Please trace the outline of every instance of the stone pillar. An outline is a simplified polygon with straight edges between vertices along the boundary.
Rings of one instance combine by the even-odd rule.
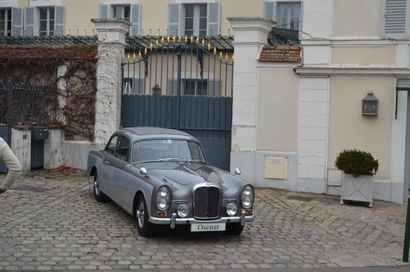
[[[98,53],[97,76],[96,111],[95,119],[94,143],[106,143],[113,132],[119,128],[120,122],[121,90],[121,84],[122,80],[121,69],[122,58],[124,54],[125,46],[125,34],[130,30],[130,23],[124,20],[110,19],[92,19],[91,21],[95,24],[98,38]]]
[[[44,142],[44,169],[53,169],[57,168],[63,164],[63,144],[64,130],[60,128],[48,128],[48,138]]]
[[[12,150],[21,163],[23,168],[22,172],[25,174],[31,170],[31,128],[27,127],[21,127],[17,128],[12,128],[11,146],[10,146]]]
[[[234,32],[234,51],[235,55],[233,91],[233,107],[232,130],[231,163],[231,171],[237,167],[241,168],[244,178],[250,182],[254,182],[254,168],[256,145],[258,97],[257,70],[258,59],[262,48],[268,42],[268,35],[275,23],[272,21],[259,18],[237,17],[232,17],[228,19]]]

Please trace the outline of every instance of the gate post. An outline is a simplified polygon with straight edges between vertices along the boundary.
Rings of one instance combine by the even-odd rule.
[[[130,23],[121,19],[92,19],[91,21],[95,24],[98,38],[98,52],[97,75],[97,92],[96,94],[94,140],[95,143],[100,144],[106,143],[113,132],[119,128],[120,124],[121,102],[121,89],[122,81],[121,66],[126,44],[125,37],[130,28]]]
[[[262,48],[268,41],[268,35],[275,23],[272,21],[261,18],[243,17],[232,17],[226,19],[229,21],[234,32],[234,47],[235,57],[233,89],[233,105],[232,128],[231,155],[231,171],[237,167],[242,169],[244,180],[255,181],[255,158],[257,129],[258,89],[257,67],[259,56]]]

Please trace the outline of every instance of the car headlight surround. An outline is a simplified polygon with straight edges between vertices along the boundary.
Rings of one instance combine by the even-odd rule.
[[[188,205],[184,203],[182,204],[180,204],[177,209],[177,213],[179,217],[184,218],[188,216],[189,208],[188,210]]]
[[[158,188],[157,199],[157,206],[158,210],[164,211],[168,209],[170,205],[169,206],[170,200],[170,191],[168,187],[166,186],[162,186]]]
[[[247,185],[243,188],[242,192],[241,203],[243,208],[247,209],[252,208],[253,204],[254,193],[253,190],[252,186],[248,185]]]
[[[236,203],[229,203],[226,208],[226,211],[229,216],[233,216],[237,214],[238,207],[237,207]]]

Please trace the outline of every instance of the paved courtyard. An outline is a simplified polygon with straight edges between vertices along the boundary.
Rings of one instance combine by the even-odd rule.
[[[247,225],[241,237],[228,236],[222,233],[191,233],[183,228],[172,231],[164,227],[152,238],[143,238],[138,235],[133,218],[112,203],[97,203],[93,197],[90,183],[80,174],[63,175],[55,172],[35,171],[29,176],[20,178],[11,190],[0,196],[0,270],[28,270],[147,269],[247,269],[385,266],[404,265],[401,261],[406,209],[405,205],[376,201],[373,209],[358,205],[340,205],[337,197],[288,192],[279,190],[256,189],[256,221]]]

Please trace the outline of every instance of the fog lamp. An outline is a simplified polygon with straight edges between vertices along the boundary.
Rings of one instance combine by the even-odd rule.
[[[226,208],[226,211],[229,216],[234,216],[237,212],[237,205],[234,203],[229,203]]]
[[[188,213],[188,205],[186,204],[180,204],[177,209],[177,213],[179,217],[183,218],[187,217]]]

